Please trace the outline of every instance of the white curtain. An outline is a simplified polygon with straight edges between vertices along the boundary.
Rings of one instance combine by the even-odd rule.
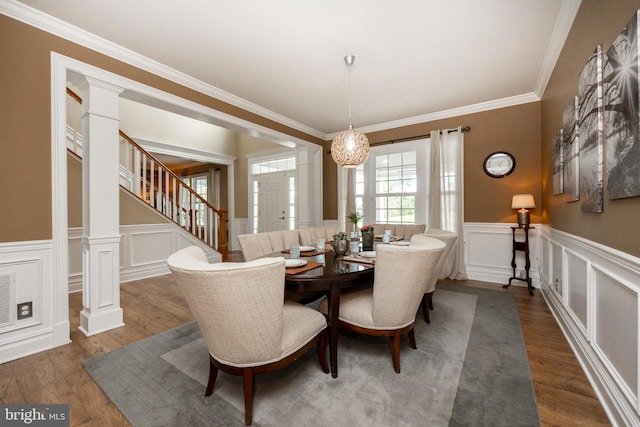
[[[463,224],[464,220],[463,216],[464,210],[463,199],[463,134],[460,126],[456,129],[440,131],[432,131],[430,135],[430,150],[429,205],[428,228],[435,228],[451,231],[458,234],[458,240],[452,249],[448,260],[444,267],[448,273],[449,279],[463,280],[467,279],[464,257]]]
[[[337,166],[338,178],[338,230],[348,232],[347,225],[351,226],[346,219],[348,213],[355,211],[355,168],[345,168],[341,166]]]

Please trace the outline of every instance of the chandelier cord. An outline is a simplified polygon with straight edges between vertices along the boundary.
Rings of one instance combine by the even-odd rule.
[[[351,84],[351,65],[353,64],[347,64],[348,68],[349,78],[348,83],[348,87],[349,99],[348,97],[349,105],[349,130],[353,129],[352,128],[352,105]]]

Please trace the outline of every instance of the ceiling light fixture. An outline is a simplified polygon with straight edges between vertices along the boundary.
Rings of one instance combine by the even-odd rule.
[[[349,126],[348,130],[341,131],[335,137],[332,142],[331,149],[331,154],[334,161],[339,165],[349,168],[354,168],[363,163],[367,160],[369,153],[369,142],[365,134],[357,130],[353,130],[352,124],[351,103],[351,67],[355,60],[355,55],[348,55],[343,58],[349,71]]]

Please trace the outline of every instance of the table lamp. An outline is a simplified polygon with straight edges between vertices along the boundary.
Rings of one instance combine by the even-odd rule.
[[[532,194],[517,194],[512,196],[512,209],[519,209],[517,214],[518,220],[518,226],[521,228],[525,227],[529,227],[530,221],[529,211],[526,209],[535,208],[534,198]]]

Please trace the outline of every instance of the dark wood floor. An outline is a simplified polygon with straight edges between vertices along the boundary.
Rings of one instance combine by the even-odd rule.
[[[126,426],[130,425],[81,366],[83,361],[190,321],[192,317],[180,292],[167,275],[156,278],[126,283],[121,286],[121,305],[124,311],[125,326],[86,338],[78,329],[82,301],[80,292],[69,296],[72,343],[0,365],[0,404],[34,403],[70,403],[70,426]],[[512,293],[516,298],[541,420],[543,426],[605,426],[610,424],[594,392],[541,295],[530,296],[525,288],[515,287],[505,290],[496,285],[480,282],[457,282],[462,286],[486,287]]]

